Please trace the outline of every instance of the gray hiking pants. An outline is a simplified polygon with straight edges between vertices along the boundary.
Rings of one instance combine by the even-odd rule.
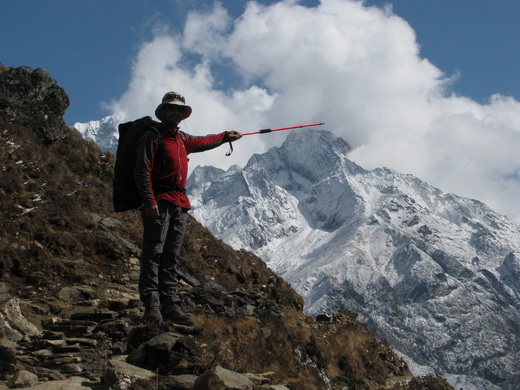
[[[155,218],[146,217],[142,212],[143,232],[143,239],[139,285],[140,297],[146,307],[162,306],[162,312],[169,312],[174,304],[179,303],[180,299],[177,294],[177,286],[178,282],[177,265],[184,234],[186,229],[187,215],[187,210],[166,201],[158,201],[160,216]]]

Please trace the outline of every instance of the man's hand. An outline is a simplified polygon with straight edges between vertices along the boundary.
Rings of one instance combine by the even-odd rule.
[[[224,137],[224,141],[227,142],[233,142],[241,138],[242,138],[242,136],[239,132],[235,131],[227,131]]]
[[[143,212],[146,217],[155,218],[159,216],[160,215],[158,206],[156,205],[152,206],[145,207]]]

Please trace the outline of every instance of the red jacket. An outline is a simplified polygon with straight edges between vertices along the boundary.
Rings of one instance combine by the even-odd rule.
[[[134,173],[137,186],[145,207],[156,206],[159,200],[165,200],[189,210],[191,206],[188,197],[178,188],[185,189],[188,171],[188,154],[209,150],[224,144],[226,132],[219,134],[203,136],[192,136],[177,130],[175,134],[162,125],[157,127],[162,134],[161,147],[159,146],[160,140],[156,133],[152,131],[145,133],[140,140],[137,153],[137,161]]]

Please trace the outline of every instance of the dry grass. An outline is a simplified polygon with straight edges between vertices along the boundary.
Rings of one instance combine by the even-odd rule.
[[[0,211],[2,218],[0,225],[0,250],[3,255],[0,261],[0,275],[11,283],[22,296],[29,293],[32,288],[40,288],[50,296],[59,286],[74,283],[88,284],[98,279],[99,274],[109,273],[116,278],[125,268],[124,259],[131,255],[127,248],[118,248],[107,244],[107,236],[95,221],[96,214],[107,218],[111,213],[111,181],[113,156],[102,153],[94,143],[84,141],[79,133],[71,130],[61,139],[47,146],[37,134],[23,127],[0,122],[1,139],[0,148],[1,169],[3,173],[0,177]],[[119,238],[135,240],[139,228],[138,221],[129,218],[126,227],[110,233]]]

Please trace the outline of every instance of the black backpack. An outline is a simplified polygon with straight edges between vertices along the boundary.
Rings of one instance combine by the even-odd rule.
[[[114,169],[113,190],[113,203],[115,212],[121,212],[133,209],[139,209],[142,205],[142,200],[138,192],[134,177],[134,172],[137,156],[137,149],[140,138],[148,131],[154,131],[161,141],[162,137],[156,125],[160,124],[153,120],[149,115],[131,122],[123,123],[118,126],[119,136],[119,140],[116,155],[116,161]]]

